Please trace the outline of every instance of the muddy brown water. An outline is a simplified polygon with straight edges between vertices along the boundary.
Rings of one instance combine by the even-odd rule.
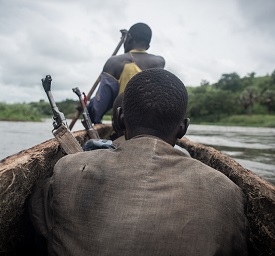
[[[202,143],[202,144],[213,147],[228,155],[234,159],[244,167],[252,171],[261,177],[275,185],[275,128],[236,127],[204,125],[193,125],[191,124],[185,137],[194,142]],[[52,120],[48,119],[43,122],[10,122],[0,121],[0,160],[6,157],[45,141],[54,137],[51,132],[53,128],[52,124]],[[79,120],[74,126],[73,131],[84,128]],[[71,122],[68,119],[68,124]]]

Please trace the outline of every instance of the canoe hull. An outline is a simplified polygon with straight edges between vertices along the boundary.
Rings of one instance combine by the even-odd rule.
[[[55,138],[53,138],[31,148],[10,156],[0,161],[0,177],[1,181],[0,186],[0,231],[0,253],[4,255],[22,255],[24,250],[29,256],[33,251],[33,239],[31,236],[32,231],[29,222],[27,207],[28,198],[36,184],[47,177],[52,175],[53,167],[58,160],[65,155]],[[98,124],[96,128],[101,138],[109,138],[112,132],[111,126],[102,125]],[[73,134],[82,146],[88,138],[85,130],[81,131],[75,132]]]
[[[0,187],[0,231],[0,249],[1,255],[21,255],[25,253],[29,255],[35,255],[32,235],[33,231],[29,220],[27,208],[28,197],[37,183],[47,177],[52,175],[53,167],[55,164],[64,154],[55,138],[45,142],[6,158],[0,162],[0,176],[1,180]],[[211,147],[207,147],[198,143],[194,143],[185,138],[178,141],[178,145],[188,150],[192,157],[206,164],[223,173],[241,188],[247,197],[247,217],[249,221],[250,227],[249,239],[253,247],[250,255],[275,255],[275,187],[252,172],[244,168],[234,160]],[[96,125],[95,127],[101,138],[110,138],[112,131],[111,125]],[[84,130],[73,133],[81,145],[89,138]]]

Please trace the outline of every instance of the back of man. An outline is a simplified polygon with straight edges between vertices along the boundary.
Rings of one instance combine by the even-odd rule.
[[[105,72],[117,79],[120,85],[119,90],[119,94],[125,90],[127,82],[137,73],[143,70],[154,68],[163,68],[165,63],[163,57],[155,55],[148,53],[144,50],[139,50],[133,49],[126,53],[121,55],[111,57],[104,67],[103,72]]]
[[[90,117],[93,123],[101,123],[104,114],[111,109],[114,101],[117,96],[125,90],[127,83],[132,76],[143,70],[154,68],[164,68],[165,64],[165,59],[161,56],[150,54],[146,51],[149,49],[151,40],[152,32],[149,26],[143,23],[136,23],[129,29],[124,45],[124,49],[125,53],[120,55],[114,56],[108,59],[103,68],[99,87],[95,97],[92,98],[87,107],[89,112]]]
[[[55,168],[55,172],[51,186],[52,197],[49,204],[54,215],[46,218],[52,228],[49,241],[49,249],[57,255],[195,255],[246,255],[246,251],[243,208],[244,200],[241,190],[222,174],[185,155],[168,144],[154,137],[140,137],[123,142],[116,150],[99,150],[82,153],[62,158]],[[78,159],[82,159],[79,165]]]
[[[142,71],[130,80],[124,93],[123,110],[118,116],[121,127],[125,126],[125,141],[118,144],[116,149],[102,149],[65,156],[55,165],[53,177],[42,187],[38,187],[31,200],[32,218],[35,227],[48,241],[49,252],[53,255],[186,255],[190,256],[231,255],[247,255],[246,234],[245,200],[242,191],[223,174],[190,157],[186,157],[184,153],[174,148],[176,139],[183,136],[187,129],[188,121],[185,117],[187,102],[187,92],[181,81],[169,72],[161,69]]]

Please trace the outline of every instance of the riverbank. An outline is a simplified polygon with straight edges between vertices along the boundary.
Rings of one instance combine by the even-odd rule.
[[[18,121],[22,122],[24,121],[39,122],[43,121],[43,119],[40,112],[35,108],[34,108],[29,104],[11,104],[1,103],[0,101],[0,121]]]
[[[191,117],[191,124],[204,125],[209,125],[228,126],[232,126],[253,127],[258,127],[275,128],[275,115],[233,115],[235,116],[231,116],[224,118],[223,118],[218,121],[213,122],[199,121],[193,120]],[[105,115],[103,119],[105,121],[111,121],[112,117],[109,115]]]
[[[229,126],[233,126],[252,127],[258,127],[275,128],[275,115],[233,115],[235,116],[231,116],[224,118],[223,118],[218,121],[212,122],[200,121],[196,121],[191,119],[191,123],[193,124],[208,125]]]
[[[233,115],[235,116],[231,116],[224,118],[223,118],[218,121],[213,122],[209,122],[201,120],[200,121],[190,118],[191,120],[191,124],[206,125],[230,126],[256,127],[258,127],[275,128],[275,115]],[[38,115],[34,114],[28,115],[30,114],[21,114],[19,115],[15,113],[6,114],[4,115],[0,113],[0,121],[8,121],[17,122],[15,121],[24,122],[41,122],[46,119],[50,118],[52,118],[48,116],[46,117],[42,117]],[[103,121],[110,121],[112,120],[112,116],[110,115],[106,115],[103,117]]]

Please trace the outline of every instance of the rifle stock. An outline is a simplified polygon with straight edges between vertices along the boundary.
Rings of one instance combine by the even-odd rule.
[[[112,55],[112,56],[116,55],[119,50],[121,46],[124,42],[128,32],[126,29],[121,29],[120,32],[122,33],[121,38],[119,42]],[[87,100],[90,100],[91,97],[97,87],[97,86],[99,83],[101,78],[101,74],[100,74],[89,92],[88,92],[87,96]],[[81,110],[77,110],[74,115],[70,124],[69,125],[69,129],[71,130],[81,114]]]

